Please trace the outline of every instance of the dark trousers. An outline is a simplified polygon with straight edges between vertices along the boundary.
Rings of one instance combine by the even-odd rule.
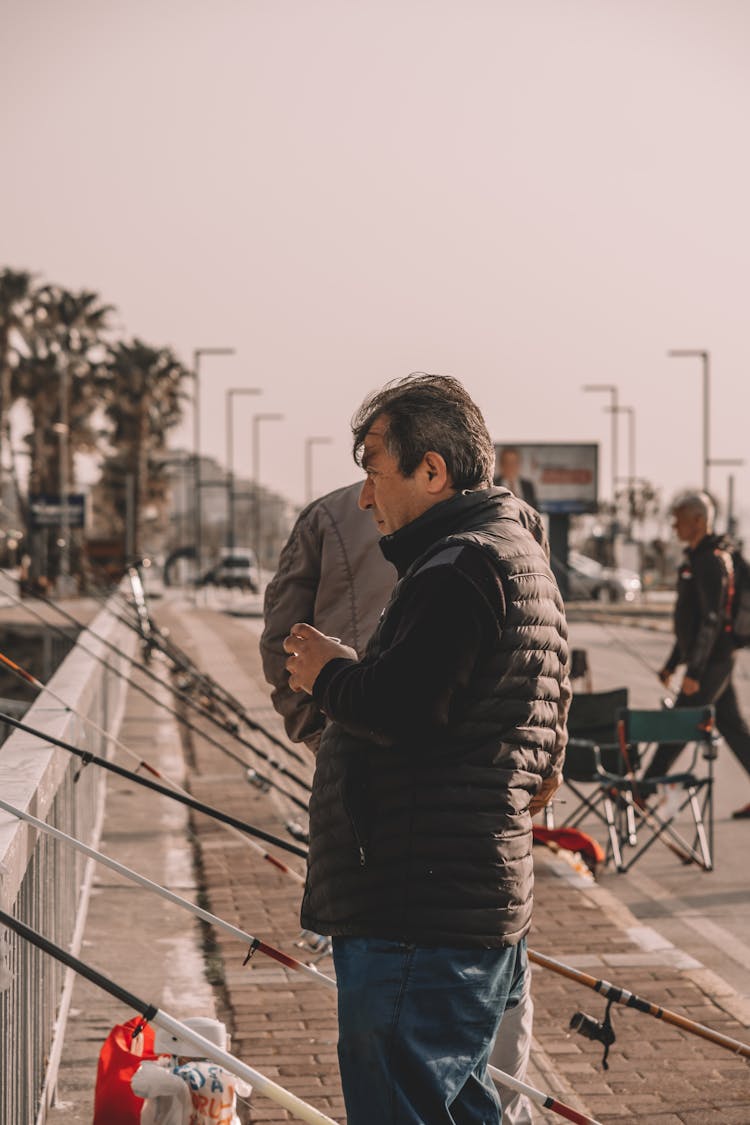
[[[693,707],[711,704],[715,706],[717,728],[744,769],[750,776],[750,729],[740,712],[732,679],[734,659],[708,664],[701,678],[699,692],[689,696],[680,693],[675,702],[675,707]],[[644,775],[646,779],[666,775],[683,748],[682,745],[669,744],[658,747]]]
[[[333,949],[338,991],[340,1070],[349,1125],[500,1125],[502,1114],[500,1100],[487,1072],[488,1059],[503,1013],[521,999],[527,969],[526,942],[504,949],[463,949],[429,948],[378,939],[334,938]]]

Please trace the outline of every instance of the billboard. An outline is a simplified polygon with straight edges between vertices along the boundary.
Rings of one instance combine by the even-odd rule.
[[[598,443],[495,443],[495,484],[505,484],[545,514],[596,512],[598,502]]]

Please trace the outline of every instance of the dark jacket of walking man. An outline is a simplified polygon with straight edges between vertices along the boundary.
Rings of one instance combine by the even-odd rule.
[[[485,1068],[502,1013],[515,1004],[523,988],[532,900],[531,815],[551,797],[560,783],[568,701],[566,628],[562,603],[544,551],[529,529],[535,513],[504,489],[489,488],[495,454],[481,414],[458,380],[422,374],[391,384],[365,402],[354,421],[354,449],[367,474],[360,499],[380,529],[383,554],[395,565],[400,579],[363,659],[305,623],[295,625],[285,643],[292,689],[310,692],[330,720],[321,738],[310,807],[311,843],[301,921],[306,928],[333,935],[339,998],[339,1057],[349,1125],[490,1125],[501,1120],[499,1100]]]
[[[731,625],[731,583],[732,563],[729,544],[713,531],[715,509],[711,498],[705,492],[683,493],[672,506],[673,524],[678,538],[687,545],[679,571],[674,618],[675,644],[658,678],[668,687],[678,666],[685,665],[685,672],[675,706],[686,707],[715,704],[717,728],[746,771],[750,775],[750,730],[740,712],[732,679],[735,660],[735,646]],[[666,744],[657,750],[645,773],[645,778],[659,777],[667,774],[682,748]],[[734,817],[750,817],[750,804],[736,811]]]

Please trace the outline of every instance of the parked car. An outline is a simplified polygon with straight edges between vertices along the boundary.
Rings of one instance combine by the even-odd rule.
[[[207,572],[201,579],[201,585],[215,585],[230,588],[236,588],[257,594],[260,588],[260,579],[257,558],[254,551],[249,548],[224,548],[222,552],[218,563]]]
[[[581,599],[594,599],[611,602],[621,601],[632,602],[640,596],[642,589],[641,579],[636,572],[621,567],[606,567],[595,560],[576,551],[570,551],[568,558],[568,570],[569,597]]]

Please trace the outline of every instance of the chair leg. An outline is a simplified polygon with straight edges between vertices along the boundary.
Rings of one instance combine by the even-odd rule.
[[[617,872],[622,872],[624,869],[620,847],[619,835],[615,821],[613,804],[609,795],[605,795],[603,800],[610,843],[610,849]]]
[[[694,787],[690,787],[689,791],[690,797],[690,804],[694,819],[697,837],[700,847],[704,868],[708,871],[712,870],[712,857],[709,842],[705,828],[699,802],[696,795],[697,791]]]
[[[623,792],[621,796],[625,806],[625,826],[626,830],[624,836],[629,846],[635,847],[637,844],[637,838],[635,817],[632,793],[628,792]]]

